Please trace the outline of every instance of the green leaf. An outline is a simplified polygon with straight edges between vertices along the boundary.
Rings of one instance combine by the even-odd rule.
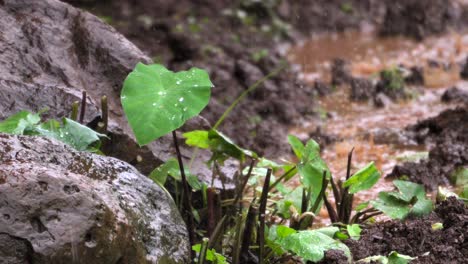
[[[388,263],[391,264],[406,264],[410,262],[411,260],[416,259],[413,257],[401,254],[395,251],[392,251],[388,256]]]
[[[410,211],[410,214],[420,217],[429,214],[433,209],[433,204],[431,200],[423,198],[418,198],[417,202],[414,204]]]
[[[212,129],[208,131],[198,130],[185,133],[183,135],[186,139],[186,144],[192,146],[203,148],[205,149],[208,148],[212,151],[213,155],[209,161],[217,161],[221,163],[225,161],[227,158],[231,157],[244,162],[246,156],[254,158],[258,158],[258,156],[255,152],[248,150],[242,148],[235,144],[231,139],[215,129]]]
[[[214,153],[218,153],[220,155],[226,155],[234,158],[241,161],[245,161],[245,155],[253,158],[257,158],[259,156],[255,152],[248,150],[242,148],[235,144],[231,139],[220,132],[216,130],[212,129],[208,132],[209,144],[211,149]]]
[[[371,205],[378,210],[384,213],[390,217],[394,219],[403,219],[409,214],[410,210],[407,203],[396,198],[390,195],[386,192],[380,192],[377,200],[371,201]]]
[[[283,217],[287,219],[291,217],[290,211],[289,210],[290,206],[294,206],[295,209],[300,213],[302,201],[302,192],[303,188],[298,187],[300,188],[296,188],[291,192],[287,194],[286,194],[284,198],[276,202],[277,204],[278,214]]]
[[[363,202],[357,205],[356,204],[355,211],[357,212],[361,211],[366,208],[368,207],[369,203],[369,201],[365,202]]]
[[[362,230],[358,224],[354,224],[350,225],[346,225],[347,231],[350,237],[354,240],[358,240],[360,239],[360,235]]]
[[[194,130],[196,131],[192,131],[184,133],[183,136],[186,140],[186,144],[190,146],[196,147],[204,149],[208,149],[210,147],[208,135],[208,131],[202,130]]]
[[[453,183],[457,186],[463,186],[468,185],[468,168],[463,167],[459,167],[452,173],[451,178]]]
[[[293,150],[293,151],[298,158],[299,159],[301,159],[303,155],[305,148],[301,141],[295,136],[293,135],[288,135],[288,141],[291,146]]]
[[[64,143],[73,147],[77,150],[82,151],[89,150],[93,150],[92,145],[99,142],[99,137],[106,137],[105,135],[98,133],[91,129],[79,123],[67,118],[62,118],[62,125],[55,120],[50,120],[42,124],[34,129],[37,134],[49,137],[54,138]]]
[[[329,178],[330,174],[330,170],[324,160],[320,156],[320,148],[317,142],[313,140],[309,140],[306,145],[301,154],[301,160],[298,165],[298,171],[301,177],[301,181],[305,189],[310,189],[312,192],[310,204],[314,204],[317,199],[322,199],[318,197],[322,186],[323,172],[326,171]],[[316,214],[320,209],[320,205],[317,209]]]
[[[133,71],[129,74],[124,82],[121,97],[122,106],[139,145],[145,145],[162,136],[180,127],[188,120],[193,117],[198,115],[209,102],[212,84],[206,71],[200,69],[194,68],[188,71],[183,71],[175,73],[158,64],[148,65],[138,63]]]
[[[443,229],[443,223],[438,222],[431,225],[432,230],[434,230],[434,231]]]
[[[11,134],[22,135],[40,122],[40,115],[31,113],[27,111],[21,111],[9,117],[5,120],[0,123],[0,132]]]
[[[318,232],[319,232],[328,236],[332,238],[334,237],[337,232],[339,232],[339,228],[335,226],[330,226],[328,227],[324,227],[317,229],[314,230]]]
[[[415,258],[406,255],[400,254],[395,251],[391,251],[388,257],[379,255],[377,256],[371,256],[364,259],[358,260],[357,263],[365,263],[378,262],[384,264],[406,264],[408,263]]]
[[[371,162],[363,168],[357,172],[347,180],[343,184],[344,187],[349,187],[349,192],[353,194],[363,190],[367,190],[374,186],[377,181],[378,181],[380,177],[380,173],[375,166],[373,162]]]
[[[398,188],[399,192],[391,192],[390,195],[391,195],[398,199],[402,200],[406,202],[410,202],[414,197],[425,197],[425,193],[424,188],[423,186],[412,182],[400,180],[395,180],[394,179],[393,184]]]
[[[323,259],[325,251],[333,249],[343,251],[350,258],[350,252],[347,246],[339,241],[335,240],[329,236],[322,233],[314,230],[306,230],[289,234],[288,236],[282,238],[278,237],[277,242],[279,244],[285,249],[303,258],[304,260],[309,261],[317,262]]]
[[[176,159],[172,158],[168,160],[163,164],[156,168],[150,173],[149,178],[156,182],[162,184],[160,185],[164,185],[167,179],[167,177],[170,171],[176,169],[174,170],[178,170],[178,163]]]

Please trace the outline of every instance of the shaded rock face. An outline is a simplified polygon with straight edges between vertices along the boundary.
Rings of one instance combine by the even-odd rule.
[[[109,136],[112,140],[102,147],[106,155],[117,157],[132,164],[143,173],[148,174],[156,167],[175,155],[171,136],[167,136],[144,147],[138,146],[125,118],[120,102],[120,91],[125,78],[138,62],[151,63],[150,59],[135,46],[114,29],[93,15],[56,0],[37,1],[33,0],[0,0],[0,121],[21,110],[38,111],[46,107],[50,109],[44,113],[44,118],[60,118],[70,114],[72,102],[81,100],[82,90],[88,93],[85,121],[96,124],[100,117],[98,107],[101,96],[107,95],[109,104]],[[198,175],[207,182],[211,182],[211,173],[204,164],[195,162],[192,172]],[[184,129],[205,129],[210,126],[205,119],[198,117],[190,121]],[[184,156],[189,160],[191,156],[190,150],[183,148]],[[202,162],[210,159],[207,153],[202,153]],[[215,185],[220,186],[219,180],[215,180]],[[229,169],[225,175],[233,175]]]
[[[59,142],[40,137],[12,136],[0,133],[0,259],[10,263],[188,263],[189,247],[185,225],[168,193],[141,174],[134,168],[126,163],[118,160],[93,154],[75,151]]]

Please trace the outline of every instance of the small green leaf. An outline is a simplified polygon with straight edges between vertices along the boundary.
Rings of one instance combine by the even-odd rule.
[[[388,256],[388,264],[406,264],[410,262],[411,260],[416,259],[413,257],[401,254],[395,251],[392,251]]]
[[[35,132],[39,135],[41,135],[54,138],[60,141],[73,147],[77,150],[82,151],[93,149],[92,145],[99,141],[99,137],[106,137],[104,134],[100,134],[89,128],[79,123],[67,118],[63,118],[61,126],[56,120],[50,120],[46,122],[35,128]]]
[[[353,194],[363,190],[367,190],[374,186],[377,181],[378,181],[380,177],[380,173],[375,166],[373,162],[371,162],[363,168],[357,172],[347,180],[343,184],[344,187],[349,187],[349,192]]]
[[[292,252],[307,261],[311,261],[316,262],[321,260],[324,256],[325,251],[333,249],[343,251],[350,258],[350,252],[347,246],[339,241],[335,240],[327,235],[317,231],[313,230],[306,230],[293,233],[283,238],[279,238],[277,241],[284,249]]]
[[[5,120],[0,123],[0,132],[11,134],[22,135],[26,133],[24,132],[30,130],[40,122],[40,118],[39,114],[34,114],[27,111],[21,111],[9,117]]]
[[[347,231],[350,237],[354,240],[358,240],[360,239],[360,235],[362,230],[358,224],[354,224],[350,225],[347,225]]]
[[[163,164],[156,168],[150,173],[149,178],[156,182],[161,183],[159,184],[164,185],[166,181],[168,175],[170,171],[175,169],[176,171],[178,168],[178,163],[176,159],[172,158],[168,160]]]
[[[339,232],[339,228],[335,226],[331,226],[327,227],[323,227],[318,229],[315,229],[315,231],[322,233],[332,238],[334,237],[337,232]]]
[[[162,136],[182,126],[186,121],[200,113],[201,111],[209,102],[212,84],[206,71],[200,69],[194,68],[188,71],[183,71],[175,73],[158,64],[148,65],[138,63],[135,68],[127,77],[124,83],[121,95],[122,106],[139,145],[145,145]]]
[[[303,144],[296,136],[292,135],[288,135],[288,141],[291,146],[293,150],[293,151],[298,158],[299,159],[301,159],[303,155],[305,148]]]
[[[425,193],[424,188],[423,186],[412,182],[400,180],[396,180],[392,182],[399,190],[399,192],[391,192],[390,195],[391,195],[398,199],[402,200],[406,202],[410,202],[414,197],[425,197]]]
[[[390,195],[386,192],[380,192],[377,200],[371,201],[371,205],[378,210],[384,213],[390,217],[394,219],[403,219],[409,214],[410,210],[407,203],[396,198]]]
[[[244,162],[246,156],[254,158],[258,158],[258,155],[254,152],[242,148],[237,145],[229,138],[220,132],[214,129],[208,131],[198,130],[185,133],[183,135],[186,139],[186,144],[192,146],[203,148],[205,149],[208,148],[212,151],[213,155],[210,161],[217,161],[221,163],[225,161],[227,158],[231,157]]]
[[[435,223],[431,225],[432,230],[434,230],[434,231],[443,229],[443,223],[437,222],[439,223]]]
[[[192,131],[184,133],[183,136],[186,140],[186,144],[190,146],[196,147],[204,149],[208,149],[210,147],[208,135],[208,131],[202,130],[194,130],[196,131]]]
[[[356,204],[355,211],[358,212],[359,212],[368,207],[369,203],[369,201],[365,202],[363,202],[357,205]]]
[[[417,202],[414,204],[410,211],[411,214],[420,217],[429,214],[433,209],[433,205],[432,201],[423,197],[422,198],[418,198]]]

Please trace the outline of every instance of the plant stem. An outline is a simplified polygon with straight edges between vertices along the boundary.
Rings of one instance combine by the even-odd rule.
[[[103,125],[102,130],[104,134],[107,133],[108,125],[108,101],[107,96],[102,96],[101,99],[101,117]]]
[[[78,115],[79,104],[80,102],[78,101],[76,101],[72,103],[72,109],[70,119],[74,121],[77,121]]]
[[[260,221],[258,233],[259,255],[259,264],[263,264],[264,260],[264,242],[265,236],[264,238],[265,224],[265,215],[266,207],[270,181],[272,170],[269,168],[267,172],[264,184],[260,201],[259,214],[259,223]]]
[[[79,123],[83,124],[84,120],[84,118],[86,110],[87,95],[86,91],[83,91],[82,93],[81,110],[80,109]]]
[[[253,230],[256,225],[256,219],[258,212],[258,208],[254,206],[254,203],[252,203],[249,208],[243,234],[243,240],[241,248],[241,255],[242,255],[241,259],[246,260],[248,259],[249,248],[252,237]]]
[[[326,195],[326,193],[323,193],[323,197],[325,205],[327,209],[330,219],[332,223],[336,223],[338,221],[338,217],[336,212],[334,208],[333,208]]]
[[[183,209],[187,223],[186,222],[189,235],[189,240],[191,245],[194,245],[195,239],[195,229],[193,217],[192,212],[192,208],[190,200],[190,192],[184,169],[181,152],[180,151],[175,130],[172,132],[174,144],[178,160],[182,181],[184,197],[183,204],[184,204]]]
[[[253,168],[255,164],[255,160],[253,158],[250,163],[248,172],[246,176],[244,176],[243,182],[242,182],[237,191],[236,197],[235,198],[233,204],[237,204],[238,200],[242,200],[243,192],[247,184],[253,170]]]
[[[224,232],[221,232],[223,229],[224,224],[227,218],[227,215],[224,215],[222,219],[219,221],[211,235],[208,247],[210,248],[214,248],[218,251],[221,247],[222,246],[218,246],[218,241],[220,237],[220,235]],[[221,245],[220,243],[219,245]]]
[[[208,221],[207,232],[208,236],[211,236],[219,219],[221,215],[220,209],[221,209],[219,201],[220,197],[219,198],[220,193],[219,192],[216,188],[211,187],[207,189],[207,195],[208,199],[207,203],[208,213]]]
[[[347,187],[343,189],[340,203],[339,214],[339,221],[341,221],[346,224],[345,217],[346,219],[346,212],[348,203],[347,199],[351,198],[348,191],[350,189]],[[348,180],[350,176],[352,157],[353,152],[354,150],[354,146],[349,153],[348,156],[347,167],[346,180]]]
[[[204,264],[206,259],[206,255],[208,248],[209,239],[207,238],[203,238],[202,240],[200,252],[198,262],[198,264]]]
[[[291,168],[277,179],[274,183],[270,186],[268,191],[270,191],[278,185],[283,179],[287,178],[287,176],[289,176],[291,172],[293,172],[296,168],[296,166],[294,166]]]
[[[287,63],[283,62],[278,68],[274,70],[264,77],[253,84],[238,97],[236,99],[226,110],[222,115],[217,121],[213,127],[213,129],[217,129],[222,123],[225,119],[230,113],[247,95],[249,93],[256,89],[257,87],[267,80],[278,74],[281,71],[287,66]]]

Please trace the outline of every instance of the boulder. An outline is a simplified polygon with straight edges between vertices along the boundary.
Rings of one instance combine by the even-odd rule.
[[[101,97],[106,94],[109,104],[109,136],[112,140],[104,148],[105,154],[116,157],[130,163],[143,173],[148,174],[156,167],[175,155],[171,135],[167,136],[144,147],[138,146],[124,115],[120,102],[120,93],[124,79],[138,62],[150,63],[151,59],[112,27],[101,21],[98,17],[57,0],[2,0],[0,4],[0,121],[21,110],[38,111],[47,107],[44,118],[59,118],[69,115],[72,103],[81,99],[82,92],[86,91],[88,95],[85,122],[95,124],[100,117],[99,106]],[[211,182],[211,171],[201,162],[195,162],[192,173],[199,175],[206,182]],[[206,120],[200,117],[192,120],[189,128],[202,129],[209,126]],[[191,156],[190,150],[181,147],[187,162]],[[210,155],[202,152],[200,161],[207,161]],[[232,169],[226,169],[225,175],[233,175]],[[220,180],[215,180],[215,186],[221,186]],[[228,181],[227,187],[234,187]]]
[[[175,204],[168,193],[128,164],[114,158],[76,151],[61,143],[47,138],[0,134],[0,263],[185,263],[189,262],[190,248],[185,225]]]

